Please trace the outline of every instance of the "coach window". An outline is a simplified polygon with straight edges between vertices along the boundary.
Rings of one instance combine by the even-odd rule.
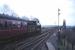
[[[24,26],[27,26],[27,22],[24,22]]]
[[[12,21],[12,28],[17,28],[17,26],[15,25],[17,25],[16,21]]]
[[[22,23],[19,21],[18,20],[17,27],[20,28],[22,26],[20,24]]]
[[[7,26],[7,21],[5,21],[5,28],[7,28],[8,24]]]
[[[2,24],[0,19],[0,30],[2,28]]]
[[[21,21],[21,27],[23,27],[23,23]]]
[[[10,20],[9,24],[9,28],[12,28],[12,22]]]

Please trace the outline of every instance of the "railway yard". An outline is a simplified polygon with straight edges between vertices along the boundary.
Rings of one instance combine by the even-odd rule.
[[[75,50],[75,16],[74,18],[75,14],[73,13],[75,13],[75,9],[74,11],[75,5],[74,0],[70,1],[71,0],[0,0],[0,50]]]
[[[55,47],[57,45],[55,39],[54,40],[52,40],[54,37],[51,36],[56,36],[52,34],[55,32],[56,29],[53,28],[42,28],[41,34],[40,35],[32,36],[24,39],[24,37],[22,39],[16,40],[16,41],[8,42],[8,43],[2,43],[2,44],[0,44],[0,50],[50,50],[52,48],[52,45],[50,49],[50,46],[48,45],[48,42],[50,42],[51,39],[51,42],[55,41],[54,43],[55,43]],[[52,50],[55,50],[55,48],[52,49]],[[54,46],[53,47],[54,47]]]

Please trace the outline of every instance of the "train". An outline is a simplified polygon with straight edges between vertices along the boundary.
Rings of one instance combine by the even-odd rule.
[[[41,25],[38,19],[37,21],[31,20],[27,20],[17,17],[15,17],[3,14],[0,14],[0,40],[5,39],[9,39],[17,37],[24,35],[29,35],[30,34],[34,35],[36,33],[41,33]]]

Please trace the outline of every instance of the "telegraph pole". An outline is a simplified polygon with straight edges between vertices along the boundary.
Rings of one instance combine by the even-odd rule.
[[[59,22],[59,18],[60,12],[59,14],[60,10],[58,7],[58,35],[57,33],[58,37],[58,43],[57,41],[58,45],[58,50],[60,50],[60,31]]]
[[[58,7],[58,32],[59,30],[59,18],[60,12],[59,14],[60,10]]]

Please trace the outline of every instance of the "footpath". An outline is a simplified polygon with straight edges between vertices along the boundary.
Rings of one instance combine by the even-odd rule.
[[[51,37],[47,40],[46,45],[48,49],[49,50],[57,50],[57,37],[55,32]]]

